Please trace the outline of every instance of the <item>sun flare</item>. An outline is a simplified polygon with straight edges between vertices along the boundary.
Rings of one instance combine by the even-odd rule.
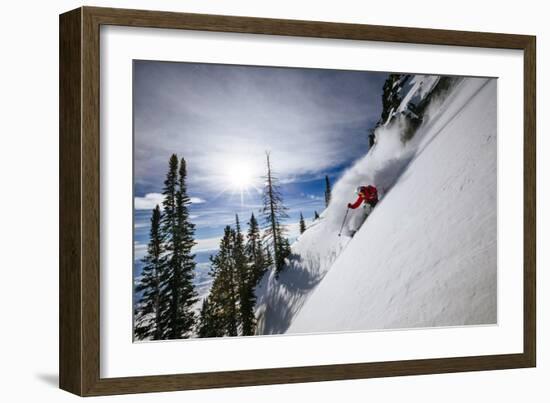
[[[238,162],[234,162],[228,166],[227,171],[227,175],[229,186],[232,190],[243,191],[253,186],[253,178],[250,167],[246,163]]]

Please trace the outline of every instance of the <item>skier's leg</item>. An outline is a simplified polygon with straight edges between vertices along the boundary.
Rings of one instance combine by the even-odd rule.
[[[366,219],[371,213],[373,208],[371,204],[369,204],[365,203],[363,207],[364,213],[364,219]]]
[[[368,206],[368,215],[370,215],[374,209],[376,205],[379,202],[377,201],[370,201],[368,204],[369,208]]]
[[[356,232],[358,228],[357,215],[357,210],[352,210],[350,213],[350,217],[349,217],[347,225],[346,224],[347,230],[347,234],[349,237],[353,237]]]

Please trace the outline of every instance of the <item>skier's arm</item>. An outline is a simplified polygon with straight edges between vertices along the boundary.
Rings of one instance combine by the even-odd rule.
[[[362,200],[363,200],[361,196],[358,196],[357,200],[352,204],[350,203],[348,203],[348,208],[355,209],[361,205]]]

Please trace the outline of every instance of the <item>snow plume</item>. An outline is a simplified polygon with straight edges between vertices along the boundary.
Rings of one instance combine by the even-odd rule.
[[[398,113],[391,115],[387,122],[378,127],[374,131],[376,142],[366,155],[359,159],[352,167],[347,170],[333,188],[331,203],[322,215],[327,218],[328,230],[339,231],[346,213],[346,203],[355,201],[357,187],[361,186],[372,185],[377,188],[380,201],[389,192],[416,154],[423,141],[425,134],[445,108],[444,103],[448,104],[453,98],[452,94],[444,93],[432,97],[424,114],[422,124],[417,128],[411,127],[411,122],[406,112],[410,102],[421,103],[432,92],[440,80],[439,76],[430,76],[418,75],[411,78],[408,82],[409,90],[405,95],[398,109]],[[355,210],[350,210],[343,230],[345,234],[360,227],[365,218],[365,210],[359,208]],[[414,131],[413,137],[404,142],[404,133]],[[456,84],[461,80],[455,80]]]
[[[377,142],[365,156],[360,159],[350,168],[346,171],[334,186],[330,205],[321,216],[326,218],[331,231],[338,231],[343,221],[346,210],[347,203],[355,201],[357,186],[374,185],[378,190],[380,200],[388,192],[399,177],[414,155],[416,141],[402,142],[401,133],[407,129],[408,122],[404,116],[398,116],[386,126],[381,126],[375,130]],[[343,228],[349,230],[357,228],[365,217],[365,210],[360,208],[348,212],[347,224]]]

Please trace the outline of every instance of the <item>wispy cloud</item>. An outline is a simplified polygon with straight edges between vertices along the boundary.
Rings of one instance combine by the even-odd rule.
[[[135,241],[134,244],[134,258],[139,260],[140,259],[141,259],[146,255],[147,251],[147,246],[146,244]]]
[[[196,239],[195,241],[196,243],[192,250],[193,253],[214,251],[218,250],[221,237],[212,237],[210,238]],[[134,245],[134,254],[136,260],[142,259],[146,255],[147,251],[147,245],[144,243],[135,240]]]
[[[319,195],[307,194],[302,194],[302,196],[308,199],[312,200],[316,200],[316,201],[320,200],[324,200],[324,197],[318,196]]]
[[[161,205],[164,198],[162,194],[158,193],[149,193],[142,197],[134,197],[134,206],[136,210],[149,210],[154,209],[156,205]]]
[[[210,238],[196,239],[196,243],[193,248],[192,251],[194,253],[198,252],[215,251],[219,248],[220,238],[221,237],[214,237]]]
[[[367,146],[367,131],[381,113],[379,97],[385,74],[347,71],[229,66],[183,63],[168,63],[140,61],[135,64],[135,163],[136,181],[145,187],[159,184],[166,169],[168,158],[173,152],[187,159],[190,187],[220,191],[227,183],[227,176],[234,164],[245,164],[252,177],[260,177],[264,172],[264,150],[271,150],[274,168],[284,182],[301,175],[311,175],[358,156]]]
[[[150,210],[154,209],[156,205],[161,205],[164,198],[163,194],[157,193],[148,193],[141,197],[134,197],[134,205],[136,210]],[[199,197],[190,197],[190,203],[195,204],[200,204],[205,203],[205,200]]]

